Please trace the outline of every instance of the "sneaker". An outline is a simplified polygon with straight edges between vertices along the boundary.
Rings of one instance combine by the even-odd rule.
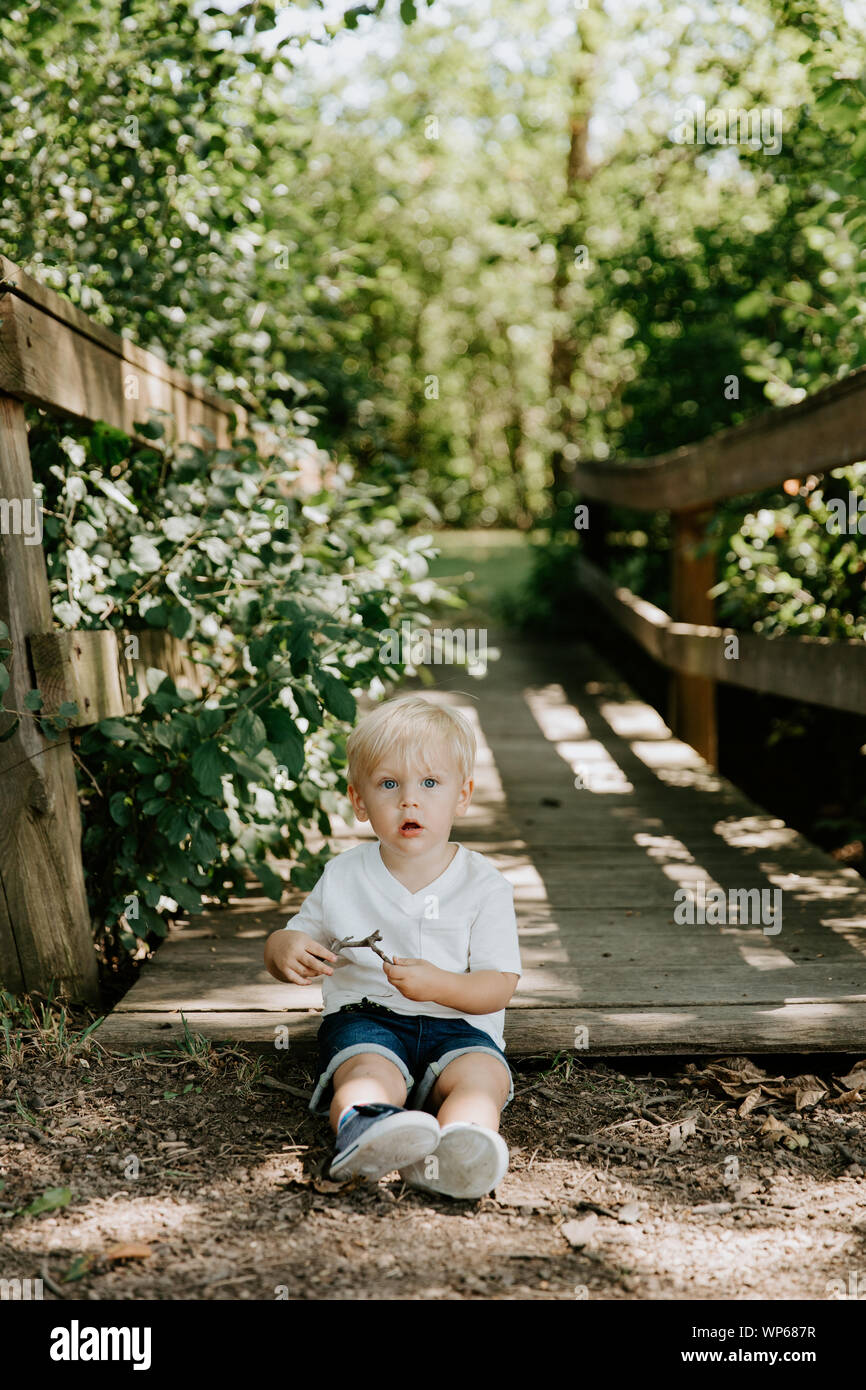
[[[334,1156],[328,1173],[333,1180],[358,1175],[375,1181],[393,1170],[421,1160],[438,1146],[441,1131],[436,1118],[429,1114],[383,1103],[372,1103],[358,1106],[357,1113],[349,1118],[336,1135]]]
[[[418,1161],[401,1169],[401,1177],[411,1186],[459,1199],[476,1199],[489,1193],[503,1178],[508,1168],[509,1151],[501,1136],[489,1128],[470,1122],[455,1122],[442,1127],[434,1160]]]

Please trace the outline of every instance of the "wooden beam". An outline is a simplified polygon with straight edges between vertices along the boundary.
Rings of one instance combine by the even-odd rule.
[[[246,412],[199,387],[155,356],[93,324],[59,296],[37,285],[26,277],[30,297],[7,291],[0,300],[0,392],[88,421],[102,420],[134,436],[136,422],[146,422],[150,408],[169,412],[175,417],[176,441],[206,443],[197,426],[210,429],[220,448],[230,444],[232,417],[246,424]],[[0,260],[0,269],[8,269],[10,263]]]
[[[53,984],[71,998],[95,1002],[98,998],[96,961],[80,854],[81,826],[72,753],[67,736],[52,743],[43,738],[33,718],[24,716],[12,737],[0,744],[0,983],[14,992],[37,990],[46,993]],[[29,669],[27,638],[49,626],[52,620],[50,593],[42,547],[20,534],[0,534],[0,617],[11,633],[10,685],[4,700],[7,709],[23,710],[25,694],[35,683]],[[34,498],[24,406],[0,394],[0,496],[8,500]],[[4,730],[12,720],[1,716]]]
[[[577,492],[611,504],[653,511],[660,509],[683,510],[704,506],[719,499],[755,493],[794,477],[825,473],[866,458],[866,368],[862,368],[795,405],[769,410],[748,423],[679,449],[647,459],[615,461],[582,460],[575,468],[571,482]]]
[[[136,633],[119,632],[114,629],[33,634],[29,642],[36,683],[43,696],[45,714],[55,714],[63,702],[75,702],[79,712],[71,721],[71,727],[84,727],[109,717],[123,717],[139,712],[148,693],[146,674],[149,667],[164,671],[177,684],[200,694],[207,682],[207,670],[194,664],[185,643],[163,630],[149,630]],[[128,677],[134,677],[138,687],[138,695],[130,696],[127,686]]]
[[[715,557],[713,553],[699,554],[711,513],[701,512],[676,512],[672,518],[671,593],[674,621],[713,627],[715,617],[713,600],[707,595],[715,583]],[[669,684],[669,725],[676,735],[698,751],[713,768],[718,767],[718,743],[715,681],[704,675],[688,674],[675,669],[671,674]]]
[[[763,693],[861,714],[866,713],[866,642],[813,637],[768,638],[713,626],[674,622],[668,614],[624,588],[615,586],[606,575],[582,557],[578,563],[578,582],[622,628],[661,664],[686,675],[699,676]]]

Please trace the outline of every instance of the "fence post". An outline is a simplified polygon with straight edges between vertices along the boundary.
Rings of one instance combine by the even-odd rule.
[[[12,992],[35,991],[46,993],[52,984],[68,998],[94,1003],[98,998],[97,967],[86,897],[81,856],[81,824],[71,746],[67,735],[55,742],[43,739],[32,717],[25,717],[11,738],[0,744],[0,983]],[[20,511],[7,503],[32,501],[34,495],[24,407],[19,401],[0,393],[0,498],[7,501],[0,527],[0,619],[8,626],[13,650],[8,660],[11,680],[3,701],[8,709],[22,709],[25,693],[36,684],[30,670],[28,637],[52,631],[53,623],[49,588],[40,530],[37,539],[9,523]],[[8,716],[1,716],[4,729],[10,723]]]
[[[715,624],[714,600],[707,595],[716,582],[715,555],[711,552],[701,556],[695,554],[696,547],[704,540],[707,525],[713,515],[709,509],[672,512],[672,559],[671,580],[672,616],[674,621],[710,626]],[[671,672],[669,684],[669,724],[676,736],[696,749],[713,768],[718,767],[718,747],[716,705],[716,682],[708,678]]]

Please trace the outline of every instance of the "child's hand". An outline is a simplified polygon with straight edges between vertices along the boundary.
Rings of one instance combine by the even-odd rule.
[[[302,931],[280,930],[271,934],[266,943],[264,955],[264,962],[267,969],[278,980],[299,985],[308,985],[321,975],[331,975],[334,971],[324,962],[337,960],[336,954]]]
[[[444,972],[433,964],[422,959],[411,959],[394,957],[394,965],[384,964],[383,969],[389,981],[407,998],[416,1002],[433,1001],[437,990],[441,989]]]

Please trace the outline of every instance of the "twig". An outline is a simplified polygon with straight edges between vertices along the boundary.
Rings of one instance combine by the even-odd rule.
[[[349,939],[334,941],[332,949],[337,953],[346,948],[370,947],[384,962],[390,964],[394,963],[375,943],[382,939],[381,932],[377,930],[365,938],[356,942]]]
[[[61,1299],[66,1299],[67,1295],[50,1277],[44,1267],[41,1267],[39,1273],[40,1277],[47,1288],[57,1297]]]
[[[603,1140],[590,1135],[582,1134],[573,1134],[566,1136],[571,1143],[600,1148],[604,1150],[624,1150],[638,1154],[641,1158],[652,1159],[662,1159],[666,1157],[664,1153],[655,1152],[640,1146],[634,1145],[622,1140]]]

